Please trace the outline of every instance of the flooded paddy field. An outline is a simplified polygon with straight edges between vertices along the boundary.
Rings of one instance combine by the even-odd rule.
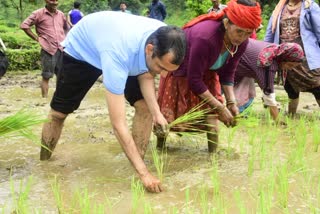
[[[164,192],[157,194],[146,193],[138,181],[134,171],[116,139],[109,121],[103,86],[99,80],[88,94],[77,111],[68,117],[58,145],[49,161],[39,161],[40,149],[38,145],[22,137],[0,138],[0,213],[220,213],[320,213],[320,143],[319,108],[311,94],[302,93],[298,112],[300,116],[294,120],[285,118],[288,126],[276,126],[268,119],[267,112],[263,107],[258,94],[253,107],[254,113],[248,117],[257,117],[258,124],[249,126],[243,125],[230,129],[221,124],[220,142],[218,154],[210,158],[207,152],[206,136],[182,137],[170,133],[164,152],[154,150],[155,144],[153,135],[144,161],[155,176],[162,177]],[[1,79],[0,114],[1,118],[11,115],[23,108],[29,108],[46,117],[49,110],[49,105],[54,89],[54,81],[50,81],[49,98],[42,98],[39,87],[41,77],[34,73],[14,75],[9,74]],[[127,118],[130,123],[135,110],[127,105]],[[33,132],[40,138],[42,126],[32,127]],[[277,95],[285,97],[285,91],[277,89]]]

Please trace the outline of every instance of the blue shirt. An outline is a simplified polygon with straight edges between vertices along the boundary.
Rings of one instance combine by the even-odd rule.
[[[81,21],[70,30],[62,44],[66,53],[78,60],[84,61],[103,71],[103,82],[105,86],[111,93],[118,94],[123,94],[126,82],[128,76],[136,76],[148,71],[145,56],[145,44],[148,37],[161,26],[166,26],[163,22],[145,17],[123,13],[108,11],[104,11],[85,16]]]
[[[319,5],[312,1],[309,8],[305,8],[305,2],[304,0],[301,7],[300,20],[300,34],[301,36],[306,58],[308,63],[308,65],[311,70],[315,69],[320,68],[320,10]],[[276,29],[274,33],[272,33],[272,17],[270,18],[265,37],[264,41],[279,44],[280,40],[280,24],[281,12],[278,17]]]

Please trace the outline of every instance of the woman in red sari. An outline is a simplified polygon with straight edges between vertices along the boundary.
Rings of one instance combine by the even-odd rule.
[[[165,76],[162,76],[160,80],[158,101],[162,112],[169,123],[190,110],[204,100],[207,102],[205,108],[210,108],[212,113],[207,115],[205,123],[211,125],[206,127],[207,131],[209,153],[216,151],[218,140],[218,120],[222,121],[227,126],[235,126],[235,117],[239,112],[238,108],[236,104],[233,89],[234,73],[241,56],[245,50],[250,36],[254,30],[260,26],[261,20],[261,11],[259,3],[253,3],[249,0],[231,0],[223,10],[219,13],[204,14],[192,20],[183,27],[186,34],[188,48],[184,62],[177,71],[169,73]],[[166,138],[158,135],[158,147],[163,147]],[[222,84],[222,88],[227,101],[225,107],[221,93],[221,88],[220,81]]]

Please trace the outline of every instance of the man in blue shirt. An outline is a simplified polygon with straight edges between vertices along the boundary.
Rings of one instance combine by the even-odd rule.
[[[168,124],[161,112],[157,102],[153,77],[161,72],[170,72],[176,70],[182,62],[184,58],[186,47],[185,35],[181,29],[171,26],[167,26],[162,22],[144,17],[116,12],[104,11],[85,16],[83,20],[73,27],[62,44],[64,48],[63,70],[58,77],[56,89],[51,102],[51,110],[49,114],[50,121],[44,125],[42,132],[42,143],[48,147],[51,151],[41,147],[40,160],[46,160],[50,158],[61,134],[64,121],[68,114],[77,109],[85,95],[102,73],[103,83],[106,89],[106,98],[111,122],[114,132],[126,155],[134,167],[147,190],[154,192],[162,192],[160,181],[149,172],[143,161],[143,157],[150,137],[152,126],[152,121],[165,132]],[[132,136],[126,122],[125,105],[125,97],[135,109],[135,115],[133,119]]]

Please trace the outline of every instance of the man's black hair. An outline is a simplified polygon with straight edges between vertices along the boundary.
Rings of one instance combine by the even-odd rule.
[[[77,1],[75,1],[74,4],[74,8],[79,9],[81,5],[81,3]]]
[[[186,50],[186,39],[184,31],[180,28],[175,26],[162,26],[149,36],[149,37],[146,42],[146,46],[148,44],[152,44],[154,47],[153,52],[153,56],[151,57],[158,57],[160,58],[166,54],[170,52],[173,53],[174,58],[173,59],[171,63],[176,65],[180,65],[182,63],[185,56]]]

